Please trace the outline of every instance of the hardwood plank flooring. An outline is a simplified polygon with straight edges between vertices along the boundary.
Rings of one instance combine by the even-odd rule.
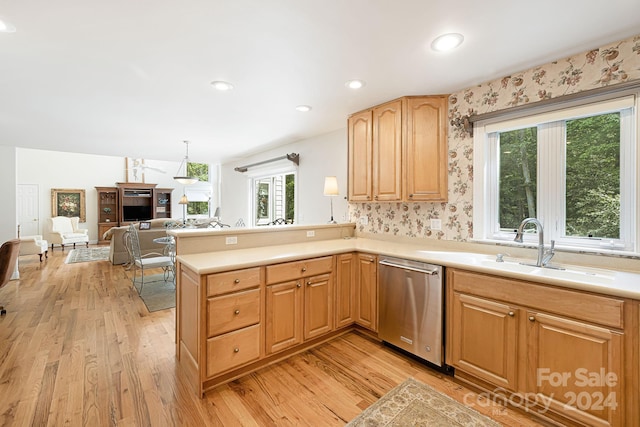
[[[0,289],[0,299],[8,313],[0,319],[0,426],[326,426],[342,426],[406,378],[413,377],[463,402],[471,403],[481,412],[508,426],[540,426],[523,413],[493,405],[452,379],[357,333],[350,333],[209,392],[201,399],[197,397],[178,368],[175,358],[175,309],[149,313],[130,283],[129,272],[106,261],[64,264],[68,252],[56,248],[42,264],[35,256],[20,257],[20,279]]]

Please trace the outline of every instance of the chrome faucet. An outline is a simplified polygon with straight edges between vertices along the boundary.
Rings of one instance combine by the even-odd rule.
[[[551,240],[550,250],[546,251],[544,245],[544,234],[543,227],[539,220],[535,218],[527,218],[522,221],[517,230],[514,241],[522,244],[523,240],[524,227],[529,223],[535,224],[539,238],[538,249],[538,253],[536,265],[538,267],[546,267],[555,253],[554,251],[555,241]]]

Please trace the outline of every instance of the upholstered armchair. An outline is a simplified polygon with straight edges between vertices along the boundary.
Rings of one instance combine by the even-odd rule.
[[[45,258],[48,258],[48,244],[47,240],[43,240],[42,235],[34,235],[32,236],[22,236],[19,238],[21,242],[19,254],[20,256],[38,254],[41,262],[42,262],[42,257],[44,253]]]
[[[72,243],[75,249],[76,243],[84,243],[88,248],[89,239],[88,234],[88,230],[78,228],[79,218],[75,217],[67,218],[69,217],[56,216],[58,217],[48,218],[45,223],[44,237],[51,245],[51,249],[53,250],[55,244],[61,245],[63,252],[65,245],[71,245]]]

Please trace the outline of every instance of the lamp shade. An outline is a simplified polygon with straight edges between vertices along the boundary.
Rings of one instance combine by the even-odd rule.
[[[183,194],[183,195],[180,199],[178,203],[184,205],[188,204],[189,202],[186,195]]]
[[[325,176],[324,191],[324,195],[327,196],[335,196],[339,195],[338,188],[337,177],[335,176],[327,176],[326,178]]]

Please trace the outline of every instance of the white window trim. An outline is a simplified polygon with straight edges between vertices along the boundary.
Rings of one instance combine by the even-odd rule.
[[[298,174],[298,168],[294,165],[288,164],[279,166],[263,167],[246,172],[249,191],[249,201],[248,205],[249,209],[248,214],[252,226],[257,226],[255,215],[256,210],[255,185],[256,181],[276,175],[289,174],[294,174],[295,179],[294,200],[294,223],[298,223],[298,191],[299,187]]]
[[[517,245],[513,240],[515,233],[495,233],[499,225],[490,223],[492,218],[497,218],[498,200],[498,193],[490,188],[491,183],[497,182],[497,166],[496,168],[498,142],[494,132],[511,130],[569,118],[585,117],[633,107],[632,114],[621,114],[621,232],[620,241],[630,243],[623,247],[619,242],[604,242],[598,247],[591,241],[584,245],[585,239],[569,237],[559,237],[552,228],[557,230],[564,229],[564,225],[555,221],[544,221],[552,215],[539,203],[538,219],[545,225],[545,239],[547,244],[552,239],[558,241],[557,248],[569,251],[577,251],[618,254],[638,254],[640,242],[640,189],[638,183],[640,164],[640,151],[637,147],[640,142],[640,97],[636,91],[608,99],[604,96],[599,97],[597,101],[578,106],[574,100],[569,107],[558,110],[539,112],[532,116],[509,119],[494,118],[490,120],[477,122],[474,127],[474,166],[473,201],[474,237],[471,241]],[[564,127],[551,124],[539,128],[543,134],[538,136],[543,140],[548,137],[543,133],[564,132]],[[553,174],[564,174],[564,158],[557,158]],[[555,192],[556,200],[553,202],[563,207],[565,194],[561,192]],[[536,234],[526,233],[525,243],[537,244]],[[538,190],[538,194],[544,193],[550,194],[544,183]],[[547,186],[560,177],[555,175],[545,182]]]

